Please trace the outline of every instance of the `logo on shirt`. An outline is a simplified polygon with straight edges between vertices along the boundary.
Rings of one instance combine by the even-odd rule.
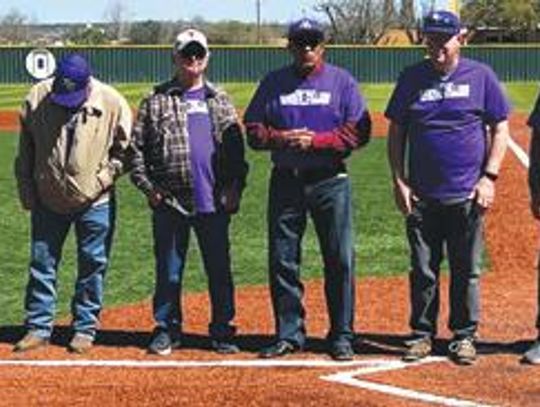
[[[203,101],[197,100],[186,100],[187,112],[188,116],[190,114],[208,114],[209,112],[207,104]]]
[[[320,91],[312,89],[298,89],[292,93],[284,95],[280,95],[280,101],[282,106],[326,106],[330,104],[331,98],[331,93],[326,91]]]
[[[455,84],[451,82],[446,83],[441,83],[436,87],[428,89],[422,90],[420,93],[420,102],[431,102],[438,101],[446,99],[459,99],[468,98],[470,95],[470,84]]]

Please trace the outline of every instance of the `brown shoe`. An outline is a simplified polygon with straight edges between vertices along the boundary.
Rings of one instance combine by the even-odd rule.
[[[46,346],[50,339],[39,336],[34,332],[30,331],[19,341],[15,345],[13,349],[14,352],[23,352],[35,349]]]
[[[450,344],[448,348],[449,354],[450,359],[459,365],[471,365],[475,363],[477,354],[476,349],[473,338],[467,337],[466,338],[453,340]]]
[[[73,337],[68,346],[68,350],[73,353],[82,354],[87,353],[92,348],[94,339],[92,336],[81,333],[76,333]]]
[[[432,343],[431,338],[427,336],[411,340],[406,342],[407,349],[405,353],[402,358],[403,361],[408,362],[412,362],[417,361],[426,357],[430,355],[432,351]]]

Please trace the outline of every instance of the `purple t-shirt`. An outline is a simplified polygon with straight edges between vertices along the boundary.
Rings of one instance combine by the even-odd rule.
[[[215,146],[212,134],[212,126],[209,114],[208,106],[205,99],[205,87],[185,92],[183,98],[187,108],[187,127],[189,142],[191,168],[193,177],[195,206],[198,213],[210,213],[215,212],[215,206],[213,193],[215,178],[212,163],[212,157],[215,151]]]
[[[456,69],[446,77],[442,77],[433,67],[428,59],[406,69],[400,76],[385,113],[386,117],[406,129],[409,146],[408,158],[409,180],[413,189],[417,195],[444,201],[467,198],[471,194],[485,164],[487,152],[486,124],[494,124],[507,119],[510,107],[494,72],[485,64],[461,57]]]
[[[324,132],[333,130],[343,125],[347,122],[358,122],[367,106],[359,92],[356,80],[345,70],[324,62],[320,70],[307,77],[300,77],[292,65],[269,73],[260,84],[245,113],[245,122],[259,122],[279,130],[306,128],[315,132]],[[308,168],[328,166],[336,162],[335,153],[327,151],[313,151],[305,152],[286,150],[277,150],[272,152],[272,159],[274,163],[280,166],[292,168]]]
[[[536,101],[535,106],[528,119],[528,120],[527,124],[532,128],[540,128],[540,96],[539,94]]]

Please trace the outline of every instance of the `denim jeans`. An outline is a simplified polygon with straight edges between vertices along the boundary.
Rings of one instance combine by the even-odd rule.
[[[49,338],[52,332],[57,298],[56,287],[58,270],[61,260],[62,248],[70,228],[74,223],[77,247],[78,269],[74,294],[71,301],[72,323],[73,330],[94,337],[103,300],[103,288],[115,223],[115,207],[114,198],[109,201],[69,214],[60,214],[53,212],[42,206],[37,206],[31,213],[31,259],[29,269],[29,280],[27,285],[25,302],[26,316],[25,324],[27,329],[44,338]]]
[[[318,238],[324,265],[326,303],[329,315],[330,327],[327,338],[331,342],[351,341],[353,336],[355,292],[354,275],[354,246],[350,179],[343,174],[314,183],[307,183],[294,177],[283,175],[274,169],[270,182],[268,213],[269,247],[269,272],[272,302],[278,339],[286,340],[300,347],[304,346],[306,333],[304,320],[305,312],[302,302],[304,288],[300,279],[301,243],[305,231],[308,212],[311,216]]]
[[[212,337],[218,339],[230,338],[235,332],[235,328],[231,323],[235,315],[234,296],[234,286],[231,272],[229,252],[230,248],[228,232],[230,219],[229,215],[222,212],[207,214],[199,214],[191,217],[187,217],[163,204],[153,211],[154,254],[156,261],[156,278],[153,305],[154,318],[158,327],[171,331],[174,330],[181,331],[182,325],[181,293],[182,289],[182,277],[185,266],[187,249],[189,244],[190,230],[193,228],[197,238],[204,266],[208,279],[211,307],[211,321],[209,325],[209,332]]]
[[[410,323],[414,336],[435,336],[437,332],[437,321],[440,301],[439,286],[440,265],[443,258],[443,251],[445,246],[448,257],[450,272],[450,305],[449,328],[457,338],[470,337],[476,333],[479,317],[479,295],[480,263],[482,250],[483,216],[474,200],[467,200],[459,203],[447,204],[424,200],[415,203],[412,212],[407,219],[407,231],[411,252],[412,269],[410,274],[411,316]]]

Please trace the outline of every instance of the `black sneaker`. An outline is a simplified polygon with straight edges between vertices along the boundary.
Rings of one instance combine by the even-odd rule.
[[[229,340],[225,339],[213,339],[211,345],[213,350],[219,354],[234,354],[239,352],[240,350],[237,345],[236,345]]]
[[[290,342],[285,340],[279,340],[274,344],[262,349],[259,354],[259,358],[274,358],[281,357],[298,351],[301,349],[297,346],[296,346]]]
[[[353,360],[354,356],[354,352],[352,347],[349,342],[337,342],[332,344],[331,345],[329,351],[330,356],[337,361],[348,361]]]
[[[152,334],[152,338],[148,347],[148,353],[161,355],[162,356],[166,356],[171,354],[173,348],[177,348],[181,346],[180,339],[178,335],[171,336],[168,331],[161,328],[156,328]]]

